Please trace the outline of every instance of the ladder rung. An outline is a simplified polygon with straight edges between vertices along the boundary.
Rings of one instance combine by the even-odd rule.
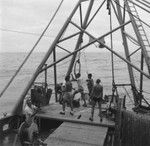
[[[143,29],[139,29],[138,27],[138,31],[143,31]]]
[[[129,9],[132,11],[136,12],[136,10],[134,9]]]
[[[139,19],[135,19],[135,21],[140,22]]]
[[[138,27],[142,27],[142,25],[137,25]]]
[[[141,36],[146,36],[146,34],[142,34],[140,33]]]
[[[134,7],[133,3],[132,5],[129,5],[129,7]]]

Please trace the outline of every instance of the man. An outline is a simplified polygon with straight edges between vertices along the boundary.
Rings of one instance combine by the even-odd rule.
[[[32,115],[36,113],[34,112],[36,112],[38,108],[34,105],[32,104],[30,96],[29,98],[28,96],[24,102],[23,109],[26,119],[27,121],[31,116]]]
[[[80,73],[77,73],[76,76],[76,78],[78,89],[74,91],[73,95],[73,99],[74,97],[77,93],[81,93],[81,99],[82,99],[84,103],[83,106],[86,107],[87,107],[86,101],[85,98],[84,89],[82,85],[82,81],[80,77],[81,76]]]
[[[58,100],[61,105],[63,101],[63,99],[62,95],[63,97],[62,89],[62,83],[60,83],[56,85],[56,92],[58,96]]]
[[[28,97],[29,98],[25,101],[24,110],[25,116],[26,118],[24,122],[20,125],[19,132],[18,131],[19,135],[19,138],[22,146],[30,145],[34,144],[37,145],[41,145],[45,146],[48,144],[46,144],[39,138],[39,134],[38,127],[35,121],[35,115],[37,112],[38,108],[31,103],[31,99]]]
[[[99,79],[96,80],[96,85],[94,85],[91,95],[92,102],[91,117],[90,116],[89,120],[93,121],[94,111],[95,106],[98,101],[99,111],[100,120],[102,123],[102,117],[101,106],[103,94],[103,86],[99,83],[101,83],[101,80]]]
[[[88,75],[88,79],[86,80],[89,93],[89,97],[90,97],[89,99],[89,103],[91,103],[91,94],[94,84],[94,82],[92,78],[92,74],[90,72]]]
[[[71,109],[70,114],[73,115],[73,108],[72,99],[73,101],[72,92],[72,84],[70,80],[70,76],[66,76],[65,79],[65,83],[63,83],[62,88],[63,95],[61,96],[63,96],[62,107],[63,111],[62,111],[59,113],[64,115],[65,113],[65,109],[66,103],[68,103],[69,101],[70,107]]]

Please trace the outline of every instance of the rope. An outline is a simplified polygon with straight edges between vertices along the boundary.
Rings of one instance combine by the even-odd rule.
[[[144,93],[149,94],[150,94],[150,92],[148,92],[144,90],[143,91]]]
[[[85,48],[83,52],[84,54],[83,53],[85,62],[86,70],[87,76],[88,74],[89,70],[88,72],[87,60],[85,52]]]
[[[80,59],[76,60],[74,68],[74,72],[75,78],[76,76],[79,72],[80,74],[81,72],[81,66]],[[79,70],[77,74],[77,63],[79,67]]]
[[[36,36],[40,36],[42,34],[34,33],[27,32],[14,30],[13,29],[9,29],[1,28],[0,26],[0,30],[3,31],[7,32],[18,33],[23,34]],[[45,37],[49,37],[47,38],[54,37],[52,36],[46,35],[42,35]]]
[[[19,67],[18,69],[7,84],[4,88],[0,94],[0,97],[2,97],[2,96],[12,82],[21,69],[28,59],[34,50],[35,48],[38,44],[41,39],[48,28],[52,22],[56,15],[62,4],[64,0],[62,0],[58,6],[55,12],[50,21],[46,27],[37,41],[29,53],[26,57],[23,62]]]
[[[144,2],[150,5],[150,2],[149,2],[145,0],[143,0]]]
[[[139,44],[134,41],[128,36],[126,34],[126,36],[131,42],[137,46],[141,46]]]
[[[112,52],[111,53],[111,58],[112,72],[112,87],[115,83],[115,82],[114,79],[115,81],[114,77],[115,79],[114,74],[114,56]],[[109,0],[107,5],[108,9],[109,12],[108,13],[110,16],[110,31],[112,31],[112,18],[111,7],[110,2]],[[110,35],[111,48],[113,51],[113,43],[112,32]],[[113,92],[113,90],[111,91]],[[111,93],[113,94],[115,93]]]
[[[67,63],[71,61],[71,59],[68,60],[64,62],[59,65],[57,65],[57,67],[61,66],[61,68],[64,64],[66,66]]]
[[[81,64],[80,60],[81,52],[79,50],[78,54],[78,58],[75,63],[74,66],[74,75],[76,78],[76,76],[79,72],[81,75]],[[78,67],[79,69],[77,74],[77,65],[78,63]],[[78,48],[81,48],[81,44],[80,47]]]
[[[138,2],[141,4],[142,4],[147,7],[150,8],[150,6],[146,4],[145,3],[140,1],[141,0],[135,0]]]

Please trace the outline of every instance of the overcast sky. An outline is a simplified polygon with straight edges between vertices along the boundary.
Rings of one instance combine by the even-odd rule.
[[[1,18],[0,27],[0,47],[1,45],[0,51],[3,52],[11,52],[16,51],[20,52],[25,51],[29,51],[33,46],[36,41],[39,37],[39,36],[46,26],[54,13],[61,0],[0,0],[1,4],[0,5],[0,14]],[[48,40],[51,40],[57,33],[60,27],[67,18],[78,0],[64,0],[64,2],[59,13],[58,14],[51,27],[48,34],[49,38],[48,37],[44,40],[43,44],[48,46]],[[100,20],[96,23],[99,23],[99,27],[103,28],[101,31],[103,32],[106,28],[106,23],[105,19],[98,19]],[[22,33],[17,33],[17,31],[20,32],[25,32],[34,33],[35,35],[24,34]],[[142,17],[143,19],[148,20],[148,15],[143,14],[143,12],[141,11],[143,15]],[[105,13],[102,18],[106,18]],[[115,40],[116,42],[117,44],[117,40]]]
[[[40,35],[34,36],[10,31],[6,31],[6,30],[10,30],[22,32],[27,32],[31,33],[40,34],[44,29],[48,23],[55,11],[61,0],[10,0],[0,0],[1,4],[0,5],[0,12],[1,18],[0,29],[1,27],[0,34],[1,34],[0,45],[1,46],[0,51],[21,51],[20,47],[24,50],[25,50],[29,47],[30,48],[35,42],[39,36]],[[77,0],[69,1],[71,0],[64,0],[64,2],[61,8],[61,12],[63,9],[63,13],[59,14],[56,20],[54,21],[58,22],[54,24],[56,29],[59,22],[63,20],[64,21],[65,20],[64,16],[68,16],[71,10],[75,4],[76,4]]]

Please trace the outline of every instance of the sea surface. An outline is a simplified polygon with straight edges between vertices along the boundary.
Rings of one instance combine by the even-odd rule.
[[[87,91],[86,83],[87,75],[88,73],[92,73],[94,81],[99,78],[102,82],[104,89],[104,94],[110,95],[112,91],[112,67],[111,54],[108,52],[91,52],[85,53],[85,51],[82,55],[82,52],[80,56],[81,66],[81,77],[82,77],[85,90],[86,93]],[[31,55],[30,59],[26,62],[24,66],[18,74],[17,76],[0,99],[0,118],[5,113],[11,114],[11,113],[25,88],[35,72],[38,66],[45,54],[40,52],[39,53],[35,53]],[[27,53],[0,53],[0,92],[1,92],[15,73],[27,55]],[[117,57],[114,57],[114,69],[115,67],[114,76],[114,80],[116,84],[123,84],[130,83],[129,80],[127,66],[122,60]],[[57,64],[57,82],[59,83],[63,82],[65,75],[66,74],[71,57],[70,57]],[[122,96],[126,95],[130,95],[127,99],[127,106],[129,106],[133,104],[133,100],[131,91],[128,90],[131,88],[127,87],[125,91],[125,89],[121,87],[118,87],[119,94]],[[47,70],[48,77],[48,81],[49,87],[53,89],[54,85],[54,72],[53,67]],[[144,76],[144,87],[145,95],[148,100],[150,90],[149,92],[148,92],[150,85],[150,81],[146,78]],[[44,73],[41,73],[36,80],[36,82],[44,82]],[[58,52],[57,55],[56,59],[58,60],[62,57],[66,55],[65,53]],[[139,81],[138,79],[139,73],[138,73],[134,71],[135,75],[135,80],[138,87],[139,85]],[[51,64],[53,61],[53,54],[48,60],[45,64]],[[134,61],[138,66],[139,62],[138,57],[135,57]],[[53,97],[51,102],[55,101]],[[125,93],[127,89],[128,93]],[[77,72],[78,70],[78,65],[77,67]],[[122,52],[121,55],[123,56]],[[53,92],[54,94],[54,89]]]

